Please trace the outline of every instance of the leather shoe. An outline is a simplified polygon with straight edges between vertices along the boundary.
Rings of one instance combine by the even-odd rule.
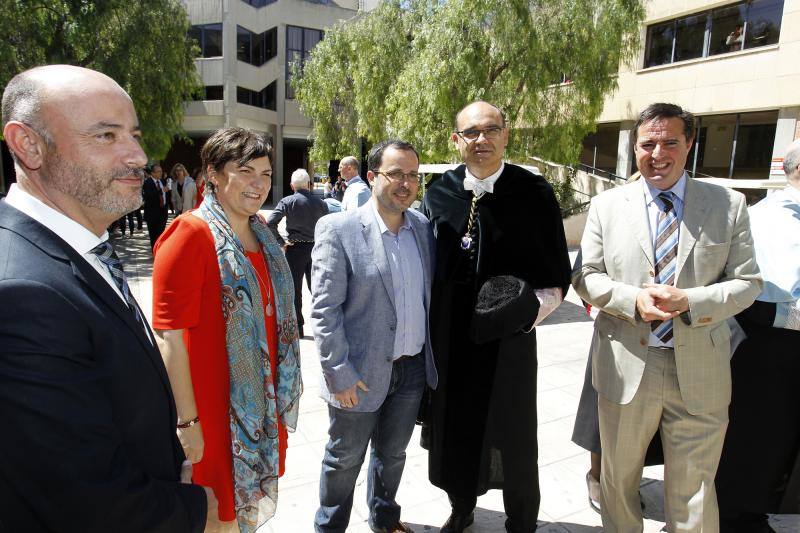
[[[401,521],[398,521],[396,524],[390,527],[378,527],[370,526],[371,530],[376,533],[414,533],[413,530]]]
[[[461,533],[474,522],[474,513],[469,513],[469,515],[464,515],[453,512],[441,528],[439,533]]]

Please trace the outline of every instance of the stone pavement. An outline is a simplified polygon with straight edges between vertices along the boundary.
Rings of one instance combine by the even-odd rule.
[[[539,462],[541,492],[540,531],[556,533],[585,533],[602,530],[600,516],[588,507],[585,475],[589,467],[589,453],[570,441],[575,415],[583,381],[592,325],[576,295],[571,290],[565,302],[537,329],[539,372],[538,376]],[[279,502],[276,515],[258,533],[313,533],[312,521],[318,502],[318,479],[324,447],[327,441],[328,414],[326,404],[318,397],[320,370],[315,346],[310,334],[300,341],[304,386],[297,432],[290,434],[285,476],[280,480]],[[427,453],[419,445],[419,430],[417,426],[407,453],[407,461],[397,500],[402,506],[402,519],[416,532],[437,532],[448,516],[450,508],[445,493],[429,483],[427,476]],[[123,261],[132,291],[149,319],[152,307],[152,261],[145,229],[133,237],[115,238],[114,245]],[[645,469],[641,491],[645,505],[645,532],[658,532],[664,527],[662,467],[649,467]],[[472,533],[500,533],[505,532],[502,493],[494,489],[478,499],[474,525],[466,531]],[[366,478],[363,468],[357,482],[354,507],[348,532],[367,533]],[[784,515],[772,518],[772,526],[782,533],[800,531],[800,515]],[[309,311],[310,294],[304,286],[304,310]]]

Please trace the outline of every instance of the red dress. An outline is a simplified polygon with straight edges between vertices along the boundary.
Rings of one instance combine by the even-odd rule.
[[[220,289],[220,276],[213,238],[207,224],[190,212],[177,217],[156,243],[153,273],[153,328],[163,330],[184,329],[184,341],[189,355],[190,371],[198,414],[200,418],[205,447],[202,460],[193,466],[193,483],[212,488],[219,503],[219,518],[224,521],[235,520],[229,408],[230,400],[229,372]],[[262,254],[248,252],[247,256],[260,276],[259,284],[263,301],[275,302],[268,268]],[[270,317],[264,317],[272,369],[277,367],[277,327],[276,312]],[[283,424],[279,422],[279,476],[284,474],[287,441],[287,432]],[[266,283],[270,292],[268,296],[262,282]]]

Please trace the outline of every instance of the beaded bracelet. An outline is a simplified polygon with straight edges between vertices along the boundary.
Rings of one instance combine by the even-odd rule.
[[[183,423],[178,423],[177,426],[178,429],[186,429],[196,424],[200,421],[199,416],[196,416],[195,418],[187,422]]]

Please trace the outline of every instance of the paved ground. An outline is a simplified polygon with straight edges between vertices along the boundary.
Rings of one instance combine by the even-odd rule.
[[[571,291],[566,300],[556,312],[537,328],[539,368],[538,382],[539,452],[540,483],[542,496],[539,531],[558,533],[585,533],[601,530],[600,516],[589,508],[584,477],[589,467],[589,454],[571,442],[570,438],[583,379],[592,326],[576,296]],[[297,432],[290,435],[286,473],[280,482],[279,506],[275,517],[260,529],[259,533],[312,533],[312,519],[318,503],[318,476],[327,433],[328,418],[326,404],[318,397],[320,369],[313,339],[308,336],[301,340],[302,368],[305,390],[302,398]],[[437,532],[450,513],[446,494],[427,481],[427,454],[419,445],[419,427],[410,446],[402,483],[397,500],[403,506],[402,519],[417,532]],[[133,237],[115,238],[114,244],[125,264],[132,291],[149,318],[152,305],[152,261],[145,229]],[[645,532],[659,532],[664,526],[662,497],[663,467],[648,467],[644,474],[642,492],[645,503]],[[502,497],[500,491],[492,491],[479,498],[475,524],[468,531],[472,533],[502,533],[504,520]],[[367,533],[366,486],[364,470],[357,481],[354,507],[348,532]],[[780,532],[800,532],[800,515],[773,516],[772,525]],[[310,302],[310,296],[306,289],[303,302]]]

